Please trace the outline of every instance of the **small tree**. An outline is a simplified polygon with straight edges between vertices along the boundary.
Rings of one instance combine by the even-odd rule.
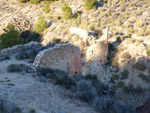
[[[19,33],[19,31],[15,30],[14,26],[9,24],[6,28],[5,30],[4,28],[5,33],[1,34],[0,37],[0,47],[1,49],[11,47],[15,45],[22,44],[23,44],[23,40],[24,42],[23,38],[20,38]]]
[[[84,6],[86,10],[90,10],[96,7],[97,0],[83,0],[84,4],[82,5]]]
[[[38,16],[38,19],[36,23],[35,30],[36,28],[36,32],[39,32],[37,33],[44,31],[46,28],[47,23],[44,17],[40,16],[39,18]]]
[[[64,20],[65,19],[69,19],[73,18],[72,9],[66,4],[64,4],[61,9],[62,9],[63,15]]]
[[[50,10],[50,6],[47,1],[46,3],[45,1],[44,6],[42,9],[44,13],[49,13],[51,9]]]

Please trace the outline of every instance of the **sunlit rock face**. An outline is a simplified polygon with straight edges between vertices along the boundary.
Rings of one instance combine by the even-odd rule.
[[[73,34],[77,34],[77,35],[87,38],[89,34],[89,32],[87,30],[76,27],[69,27],[69,32]]]
[[[107,39],[108,28],[107,28],[103,31],[103,35],[99,40],[98,38],[97,43],[94,44],[89,47],[86,52],[86,61],[88,62],[99,61],[103,63],[106,63],[107,62],[108,48],[108,37]]]
[[[46,49],[46,50],[40,52],[35,59],[34,63],[33,65],[37,67],[44,67],[49,68],[62,70],[68,72],[70,76],[73,76],[74,74],[79,75],[81,72],[81,67],[82,69],[81,62],[81,53],[79,47],[73,46],[75,45],[70,44],[66,43],[68,44],[62,44],[54,46],[56,47]]]

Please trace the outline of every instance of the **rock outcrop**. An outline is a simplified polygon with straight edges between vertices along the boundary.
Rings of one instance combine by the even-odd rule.
[[[86,37],[87,38],[89,34],[89,32],[87,30],[75,27],[69,27],[69,32],[73,34],[80,35],[78,36]]]
[[[106,28],[103,33],[103,35],[97,42],[97,43],[92,45],[87,49],[86,54],[86,61],[89,62],[95,61],[99,61],[103,63],[107,62],[108,48],[108,38],[107,34],[108,32],[108,28]]]
[[[73,76],[74,74],[79,75],[81,72],[81,53],[79,48],[71,44],[67,43],[68,44],[62,44],[54,46],[56,47],[46,49],[40,52],[35,59],[34,63],[33,64],[34,66],[39,67],[45,67],[62,70],[68,72],[70,76]]]

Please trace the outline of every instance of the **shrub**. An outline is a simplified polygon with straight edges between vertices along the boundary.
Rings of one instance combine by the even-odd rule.
[[[134,93],[143,93],[143,88],[139,87],[141,86],[136,86],[138,87],[134,88]]]
[[[133,105],[128,104],[123,101],[120,100],[113,96],[107,95],[106,96],[98,97],[96,98],[94,102],[94,106],[97,108],[95,109],[101,113],[135,113],[135,107],[131,106]]]
[[[117,86],[121,88],[122,87],[124,87],[124,82],[120,80],[119,82],[118,80]]]
[[[65,19],[69,19],[73,18],[72,9],[67,5],[69,4],[64,4],[61,9],[63,13],[63,18]]]
[[[96,7],[97,0],[83,0],[84,4],[83,5],[86,10],[90,10]]]
[[[148,25],[147,27],[146,25],[146,28],[145,32],[147,35],[150,34],[150,25]]]
[[[129,34],[134,33],[134,29],[132,28],[128,28],[127,31]]]
[[[129,71],[126,69],[124,69],[121,73],[121,79],[126,79],[128,77]]]
[[[61,39],[53,37],[55,38],[52,39],[52,43],[53,42],[59,43],[61,40]]]
[[[140,62],[136,62],[138,63],[135,63],[134,67],[139,70],[142,71],[146,69],[144,68],[146,68],[144,63]]]
[[[123,37],[117,36],[116,39],[117,37],[116,41],[118,42],[122,42],[123,41]]]
[[[110,82],[114,83],[116,81],[120,79],[118,78],[120,78],[118,74],[113,74],[110,79]]]
[[[41,0],[30,0],[30,3],[35,4],[39,3]]]
[[[97,38],[100,38],[102,35],[103,34],[101,30],[95,29],[94,32],[95,33]]]
[[[0,56],[0,61],[5,60],[11,59],[10,58],[9,54],[7,54],[3,55],[1,58]]]
[[[130,58],[130,54],[127,52],[125,52],[121,54],[121,58]]]
[[[141,72],[138,76],[138,77],[144,79],[142,80],[146,80],[146,76],[142,73]]]
[[[147,55],[150,55],[150,49],[148,50],[147,51]]]
[[[44,31],[46,29],[47,23],[45,19],[43,19],[45,18],[41,16],[39,17],[38,18],[35,26],[36,32],[39,32],[37,33]]]
[[[140,20],[137,20],[136,23],[137,26],[142,27],[144,25],[144,21]]]
[[[29,46],[25,46],[21,47],[16,56],[17,61],[18,60],[25,59],[34,59],[40,51],[41,51],[46,48],[48,47],[43,48],[45,47],[41,47],[43,46],[40,44],[39,45]]]
[[[150,75],[149,73],[146,77],[146,82],[148,82],[149,84],[150,80]]]
[[[111,90],[116,91],[117,89],[116,83],[115,85],[114,83],[111,87]]]
[[[25,31],[23,32],[21,32],[20,37],[22,37],[24,39],[24,43],[28,43],[32,41],[39,42],[41,41],[40,34],[34,31],[35,32]]]
[[[59,70],[56,69],[56,70],[49,68],[37,68],[37,72],[38,76],[42,76],[46,77],[46,78],[51,80],[52,83],[62,85],[66,88],[72,88],[76,86],[76,84],[74,80],[68,75],[69,74],[63,71]]]
[[[44,13],[49,13],[51,11],[50,6],[47,1],[46,3],[45,1],[44,6],[42,9]]]
[[[6,29],[3,30],[6,32],[0,35],[0,41],[1,39],[0,44],[0,48],[3,48],[1,49],[11,47],[15,45],[22,44],[23,44],[23,40],[24,42],[23,38],[20,38],[19,33],[19,31],[15,30],[14,26],[9,24]]]
[[[30,0],[18,0],[19,2],[24,3],[28,2]]]
[[[32,73],[33,72],[32,68],[31,68],[28,66],[24,64],[10,64],[7,69],[8,72],[21,72]]]
[[[118,57],[116,56],[112,58],[111,59],[111,65],[116,68],[120,67],[119,66],[118,61]]]
[[[82,101],[86,102],[90,102],[95,98],[97,94],[96,90],[92,85],[90,81],[82,80],[78,82],[77,83],[77,87],[78,91],[76,95],[78,95],[76,96],[82,100]]]
[[[127,93],[132,93],[134,89],[133,85],[131,84],[127,85],[129,86],[124,86],[123,89],[124,92]]]

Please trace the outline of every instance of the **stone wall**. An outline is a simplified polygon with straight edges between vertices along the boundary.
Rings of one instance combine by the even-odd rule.
[[[71,44],[67,43],[68,44],[59,44],[52,48],[49,48],[44,50],[39,53],[35,59],[34,64],[33,62],[33,66],[37,67],[41,67],[57,69],[65,71],[69,73],[69,75],[73,76],[74,74],[79,75],[81,72],[81,53],[79,48]]]

